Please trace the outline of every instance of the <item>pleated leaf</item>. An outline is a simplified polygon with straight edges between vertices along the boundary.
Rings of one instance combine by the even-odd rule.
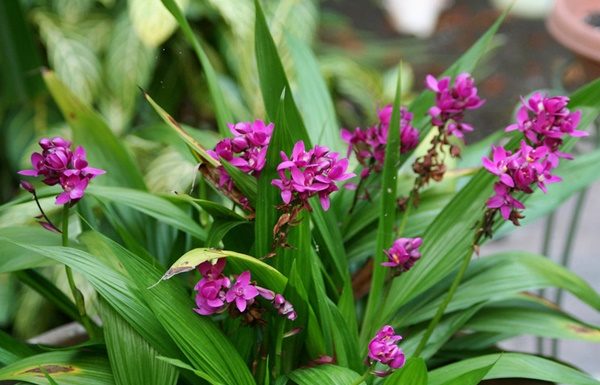
[[[105,341],[107,346],[109,362],[113,372],[116,385],[174,385],[178,377],[178,371],[172,366],[165,362],[158,359],[156,350],[106,303],[101,303],[101,312]]]
[[[332,365],[323,365],[312,368],[302,369],[295,370],[287,375],[293,381],[299,385],[313,385],[317,384],[322,385],[358,385],[365,384],[364,381],[357,384],[353,382],[359,379],[360,375],[352,370],[338,366]]]
[[[493,365],[489,372],[485,375],[484,379],[509,378],[524,378],[535,379],[571,385],[598,385],[600,382],[585,374],[577,370],[560,363],[543,358],[526,354],[514,353],[502,353],[500,354],[492,354],[464,360],[434,370],[429,373],[429,381],[428,385],[444,385],[449,381],[460,377],[467,373]]]
[[[163,198],[143,191],[118,187],[96,186],[90,186],[86,192],[102,201],[126,206],[152,217],[163,223],[168,224],[191,235],[200,240],[206,240],[206,231],[187,214],[174,204]]]
[[[427,377],[428,379],[427,368],[425,362],[422,358],[414,357],[407,360],[405,365],[400,369],[397,370],[383,381],[383,385],[427,385]]]
[[[600,310],[600,295],[584,280],[569,270],[545,257],[525,252],[508,252],[480,259],[473,263],[447,309],[448,312],[466,308],[478,303],[501,300],[511,297],[515,294],[523,291],[551,287],[560,288],[567,291],[596,310]],[[401,314],[395,319],[398,323],[405,325],[423,321],[432,317],[443,298],[441,294],[445,291],[447,286],[442,286],[436,291],[432,291],[427,298],[423,300],[424,306],[417,309],[413,308],[411,314]]]
[[[45,385],[49,383],[44,374],[44,370],[54,381],[62,385],[110,385],[115,384],[107,359],[98,355],[68,350],[66,351],[44,353],[24,358],[0,369],[0,381],[22,381],[34,384]]]
[[[50,259],[46,258],[43,254],[20,247],[11,242],[6,241],[5,237],[17,242],[21,242],[36,245],[52,245],[57,246],[61,244],[60,234],[53,233],[40,227],[32,227],[21,226],[17,227],[12,227],[0,228],[0,273],[10,272],[51,265],[55,263]]]

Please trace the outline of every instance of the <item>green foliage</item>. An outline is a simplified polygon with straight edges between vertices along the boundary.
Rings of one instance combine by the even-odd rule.
[[[522,334],[599,343],[600,328],[531,294],[535,290],[554,287],[568,292],[591,309],[600,312],[600,295],[582,278],[542,256],[513,251],[472,260],[460,285],[419,358],[413,356],[427,325],[443,301],[460,258],[471,250],[472,231],[496,180],[479,166],[480,160],[504,135],[496,134],[464,150],[462,162],[450,163],[445,182],[422,191],[420,206],[402,216],[396,201],[410,190],[414,174],[402,166],[417,153],[400,155],[400,106],[410,92],[411,68],[403,62],[385,75],[362,64],[315,55],[311,49],[317,23],[317,2],[310,0],[257,1],[211,0],[204,2],[165,0],[94,1],[56,0],[42,6],[34,2],[0,4],[0,57],[10,97],[2,90],[0,112],[26,102],[29,108],[6,120],[17,144],[7,150],[10,168],[18,168],[41,136],[65,135],[86,149],[90,165],[107,170],[106,175],[94,179],[69,219],[68,247],[61,245],[61,236],[33,223],[39,208],[29,195],[19,194],[0,208],[0,289],[26,284],[66,318],[78,321],[83,318],[50,269],[57,264],[71,267],[100,299],[87,302],[91,315],[97,310],[102,330],[92,342],[47,352],[0,331],[0,379],[40,384],[228,384],[434,385],[477,384],[483,379],[523,377],[577,385],[600,384],[597,380],[567,365],[536,356],[509,352],[486,354],[499,342]],[[334,193],[330,210],[324,211],[316,197],[291,221],[281,209],[280,193],[272,184],[283,152],[288,154],[300,139],[308,149],[319,143],[343,154],[338,122],[375,114],[373,107],[385,99],[391,84],[396,88],[382,174],[368,178],[370,198],[353,205],[351,190]],[[256,297],[252,311],[241,314],[233,308],[208,317],[193,312],[197,265],[220,259],[228,262],[224,272],[231,277],[248,270],[254,283],[283,296],[295,307],[296,320],[281,317],[272,299]],[[226,160],[213,158],[210,151],[219,138],[231,135],[227,125],[243,119],[273,122],[275,127],[260,176],[248,175]],[[562,202],[600,177],[600,150],[592,150],[555,170],[566,182],[550,186],[548,193],[528,195],[525,225],[555,210]],[[390,324],[404,337],[400,345],[408,358],[404,367],[381,379],[371,372],[388,368],[365,364],[367,344],[383,324]],[[423,237],[422,257],[411,270],[394,277],[381,264],[395,237]],[[451,75],[474,70],[490,48],[503,16],[444,73]],[[582,127],[587,129],[600,113],[600,83],[599,79],[572,94],[570,108],[583,111]],[[423,140],[432,128],[427,113],[434,95],[423,91],[408,105]],[[59,188],[36,186],[40,204],[50,221],[60,224],[54,198]],[[50,98],[40,97],[42,82],[22,75],[45,61],[52,68],[41,71]],[[356,104],[356,116],[350,119],[340,111],[340,100]],[[497,237],[515,229],[498,220],[493,225]],[[222,171],[232,178],[231,192],[219,182]],[[2,306],[2,319],[12,323],[12,307]],[[42,317],[42,309],[24,309],[31,317]],[[31,35],[27,19],[36,25],[40,36]],[[46,56],[31,43],[34,38],[44,45]],[[575,137],[564,142],[566,151],[575,145]],[[509,137],[509,148],[518,145],[518,136]],[[285,243],[274,242],[285,227]],[[6,16],[17,21],[7,26]]]

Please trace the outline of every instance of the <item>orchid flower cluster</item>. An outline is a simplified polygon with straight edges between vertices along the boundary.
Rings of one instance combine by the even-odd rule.
[[[359,162],[363,167],[360,176],[363,179],[369,176],[372,171],[380,172],[384,163],[385,151],[392,112],[392,106],[389,105],[378,111],[379,121],[377,125],[364,129],[358,127],[352,132],[346,129],[342,129],[341,134],[342,139],[348,144],[348,149],[347,156],[354,152]],[[400,107],[400,134],[401,140],[400,153],[403,154],[412,150],[418,145],[419,139],[419,132],[412,126],[413,114],[408,111],[406,107]]]
[[[248,321],[260,320],[261,310],[256,301],[258,296],[270,302],[280,315],[290,320],[295,320],[297,316],[292,304],[285,299],[282,295],[261,287],[251,281],[251,271],[245,271],[238,275],[232,283],[231,279],[223,274],[226,263],[225,258],[220,258],[214,264],[210,261],[204,262],[197,266],[198,271],[202,274],[202,278],[195,286],[196,295],[195,299],[196,305],[195,311],[202,315],[210,315],[222,313],[229,309],[232,314],[245,314]]]
[[[277,168],[279,179],[272,180],[272,184],[281,190],[281,197],[285,205],[298,206],[309,208],[308,200],[314,196],[318,196],[323,209],[328,210],[330,203],[329,195],[339,189],[335,183],[352,178],[355,174],[347,172],[348,164],[348,159],[344,158],[340,159],[338,153],[330,151],[327,147],[317,146],[307,151],[303,141],[297,141],[289,158],[285,152],[281,152],[282,161]]]
[[[513,153],[502,146],[493,146],[491,159],[484,157],[482,161],[485,169],[499,178],[494,187],[495,194],[487,202],[487,208],[494,210],[499,210],[504,220],[510,220],[517,226],[521,217],[520,211],[526,207],[514,195],[520,192],[527,194],[533,193],[533,186],[537,185],[544,193],[547,189],[545,184],[557,182],[562,178],[551,174],[552,170],[557,167],[560,158],[572,159],[572,155],[564,153],[559,151],[565,135],[576,137],[587,136],[587,132],[576,129],[581,117],[581,111],[571,112],[567,106],[570,99],[563,96],[549,97],[539,93],[534,93],[527,101],[523,100],[523,104],[517,114],[517,122],[507,127],[505,131],[512,131],[517,130],[523,132],[525,140],[521,141],[520,147]]]
[[[405,272],[412,268],[416,262],[420,259],[421,255],[419,248],[422,244],[422,238],[418,237],[416,238],[399,238],[393,243],[392,247],[384,251],[385,255],[388,257],[388,261],[382,263],[381,265],[395,269],[400,273]]]
[[[368,357],[371,365],[377,362],[389,366],[390,370],[386,371],[375,371],[374,374],[378,376],[383,377],[389,374],[391,370],[401,368],[405,362],[405,355],[402,349],[397,346],[397,343],[402,340],[402,336],[396,335],[393,327],[389,325],[385,325],[379,330],[370,342],[368,346]]]
[[[430,74],[426,78],[426,87],[436,93],[436,104],[429,109],[429,113],[432,125],[441,128],[445,127],[448,135],[453,135],[463,140],[465,132],[473,132],[473,127],[469,124],[464,122],[464,115],[467,110],[476,110],[486,102],[479,98],[477,89],[473,78],[467,73],[461,73],[456,78],[452,87],[451,84],[451,78],[447,76],[438,80]]]
[[[446,151],[445,147],[449,147],[449,154],[453,157],[459,157],[461,151],[459,146],[450,143],[451,135],[463,140],[465,133],[473,131],[473,127],[464,121],[466,111],[478,109],[486,102],[479,97],[474,80],[469,73],[462,73],[456,77],[453,84],[450,77],[446,76],[438,80],[431,75],[426,76],[426,87],[435,93],[435,105],[430,108],[428,113],[431,119],[431,124],[437,131],[426,154],[416,159],[413,164],[413,170],[418,176],[411,192],[413,203],[418,206],[419,200],[419,192],[421,188],[428,184],[430,180],[441,181],[446,171],[446,167],[442,154]],[[405,208],[408,198],[399,201],[400,208]]]
[[[31,162],[33,169],[19,171],[20,175],[36,177],[43,177],[42,182],[47,185],[51,186],[59,184],[63,190],[56,198],[55,203],[58,205],[73,205],[83,197],[90,180],[97,176],[105,173],[105,171],[97,168],[89,167],[86,158],[86,153],[82,146],[78,146],[73,152],[71,148],[71,142],[61,137],[56,137],[52,138],[44,138],[39,141],[42,152],[34,152],[31,156]],[[34,195],[35,191],[31,183],[24,181],[21,186]]]
[[[213,150],[206,151],[215,159],[218,160],[223,159],[243,172],[258,178],[265,165],[268,146],[274,129],[274,123],[267,124],[263,121],[259,120],[253,122],[239,122],[235,124],[227,124],[233,136],[232,138],[225,138],[219,141]],[[219,174],[218,187],[230,192],[233,190],[233,181],[225,169],[220,165],[218,169]],[[247,202],[247,197],[243,202]]]

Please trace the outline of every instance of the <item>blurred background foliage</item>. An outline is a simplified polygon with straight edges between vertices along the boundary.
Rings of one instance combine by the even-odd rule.
[[[0,69],[0,202],[7,202],[18,193],[17,171],[28,166],[28,154],[35,150],[37,141],[44,136],[70,136],[70,131],[45,87],[40,75],[43,68],[49,68],[84,102],[99,112],[112,130],[127,146],[142,171],[147,188],[153,192],[186,191],[194,181],[195,161],[175,146],[184,146],[143,100],[140,88],[148,91],[158,102],[207,146],[217,142],[215,117],[202,69],[190,46],[177,30],[176,22],[159,0],[9,0],[0,2]],[[314,49],[320,58],[318,63],[333,97],[340,125],[353,127],[375,119],[376,109],[393,99],[397,63],[404,49],[414,57],[422,51],[422,44],[408,38],[389,40],[384,44],[370,44],[376,37],[347,32],[352,29],[349,21],[335,12],[324,12],[318,0],[273,0],[264,2],[265,9],[273,23],[270,27],[281,52],[283,62],[294,89],[295,82],[305,81],[297,67],[306,65],[301,49],[289,50],[290,43]],[[265,117],[254,53],[254,7],[251,0],[177,0],[218,73],[220,85],[235,121]],[[0,327],[9,328],[19,337],[30,337],[66,321],[58,314],[41,319],[31,309],[45,309],[49,314],[55,313],[42,297],[32,290],[17,284],[14,277],[0,274]],[[31,223],[36,212],[17,207],[0,213],[0,226]],[[413,83],[410,65],[404,64],[403,97],[408,98]],[[49,266],[44,273],[46,277],[58,283],[59,270]],[[50,199],[41,199],[42,205],[52,213],[54,207]],[[311,95],[296,95],[301,110],[302,99]]]

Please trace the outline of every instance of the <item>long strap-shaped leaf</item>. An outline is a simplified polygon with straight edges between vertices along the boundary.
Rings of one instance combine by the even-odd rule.
[[[588,283],[571,271],[545,257],[525,252],[509,252],[483,258],[472,263],[462,283],[448,308],[447,312],[465,309],[475,304],[508,298],[520,292],[550,287],[565,289],[576,297],[596,310],[600,310],[600,296]],[[447,290],[447,281],[437,290],[432,290],[417,303],[412,302],[406,305],[406,309],[411,308],[410,312],[402,312],[394,321],[395,325],[409,326],[424,321],[432,317],[442,300],[443,293]]]
[[[503,353],[499,354],[492,354],[464,360],[429,372],[429,385],[442,385],[446,383],[450,380],[461,376],[469,372],[494,364],[484,379],[509,378],[523,378],[536,379],[558,383],[573,385],[598,385],[600,382],[585,374],[577,370],[559,363],[543,358],[526,354],[514,353]]]
[[[158,359],[156,350],[138,333],[109,305],[101,301],[101,313],[106,344],[109,359],[117,385],[175,385],[179,374],[176,369],[167,363]]]
[[[48,385],[48,380],[44,377],[44,372],[51,376],[54,381],[62,385],[110,385],[115,383],[110,368],[109,364],[106,358],[98,355],[69,350],[65,351],[45,353],[21,359],[1,369],[0,370],[0,381],[6,381],[11,380],[43,385]]]
[[[384,250],[391,247],[393,239],[395,219],[397,204],[397,178],[398,172],[397,165],[399,157],[400,139],[400,104],[401,76],[399,72],[398,80],[390,125],[388,132],[381,189],[382,198],[380,207],[375,254],[373,262],[373,272],[370,292],[368,297],[367,306],[361,330],[361,348],[365,346],[373,331],[382,326],[375,322],[382,306],[383,292],[387,268],[381,265],[385,259]]]
[[[166,282],[151,289],[147,288],[159,280],[160,276],[158,269],[111,241],[98,234],[99,237],[122,264],[129,274],[120,273],[99,262],[99,258],[80,250],[62,247],[18,245],[24,248],[41,253],[52,259],[71,266],[74,270],[84,274],[100,295],[148,341],[162,354],[172,357],[180,357],[180,348],[194,366],[222,382],[229,383],[254,385],[254,381],[247,367],[231,344],[210,320],[197,315],[190,309],[193,305],[184,290],[173,281]]]

